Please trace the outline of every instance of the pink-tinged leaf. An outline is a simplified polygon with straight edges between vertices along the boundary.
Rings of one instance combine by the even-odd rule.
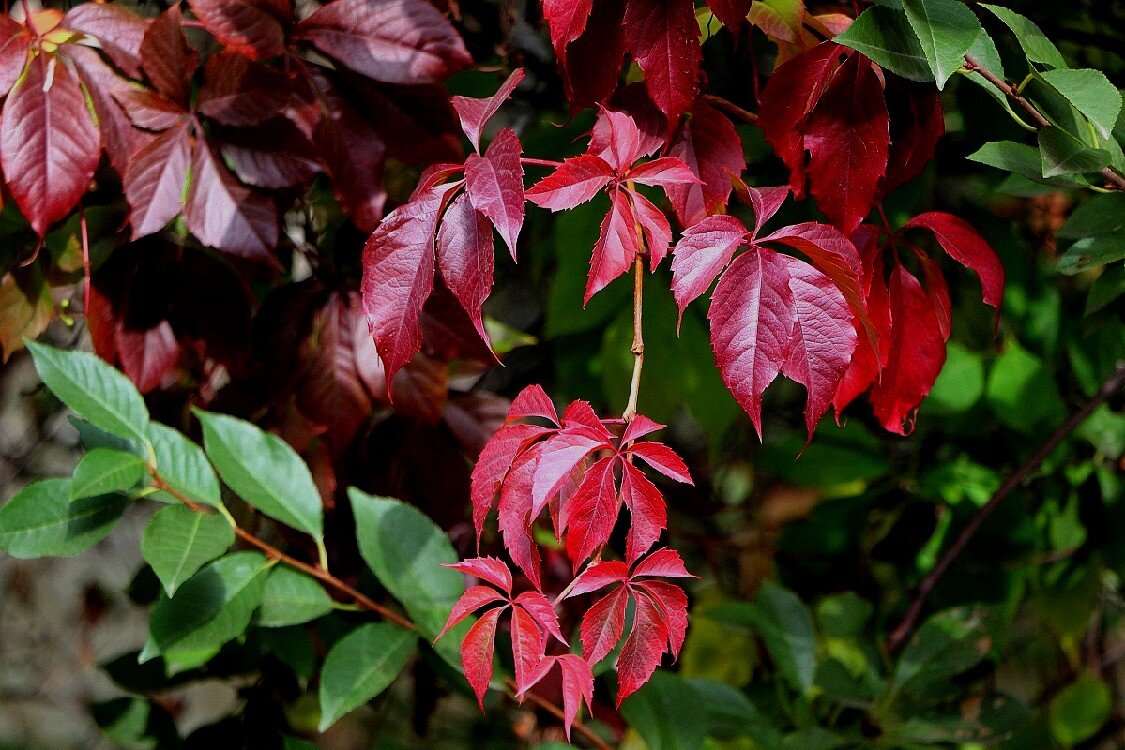
[[[560,628],[557,615],[552,604],[543,593],[536,591],[526,591],[517,596],[513,602],[517,606],[527,611],[545,633],[555,638],[564,645],[568,645],[567,641],[563,635]]]
[[[685,230],[675,248],[671,268],[673,276],[671,287],[679,309],[679,321],[690,303],[704,293],[730,262],[734,254],[746,239],[747,232],[745,227],[735,216],[717,215],[704,219]]]
[[[939,92],[929,85],[910,82],[894,77],[888,77],[886,98],[890,109],[890,132],[891,142],[887,171],[879,187],[880,194],[884,195],[917,176],[933,158],[937,143],[944,133],[944,121]]]
[[[592,713],[592,704],[594,688],[594,680],[591,667],[583,658],[575,654],[564,654],[554,658],[559,665],[562,678],[562,689],[564,716],[564,727],[568,743],[570,739],[571,729],[580,710],[582,702],[585,702],[588,711]]]
[[[621,26],[626,4],[625,0],[598,0],[593,6],[582,34],[557,54],[559,65],[562,71],[565,91],[573,113],[584,107],[605,102],[614,92],[618,85],[625,53],[625,35]],[[585,4],[585,0],[579,0],[579,5]]]
[[[591,199],[614,179],[613,168],[600,157],[585,155],[567,159],[552,173],[526,191],[526,200],[552,211],[558,211],[572,208]]]
[[[576,568],[588,559],[594,552],[608,541],[616,521],[620,504],[614,475],[618,460],[612,456],[598,460],[587,472],[579,489],[569,501],[569,519],[565,541],[568,554]]]
[[[629,421],[623,434],[620,441],[621,445],[626,446],[632,443],[639,438],[657,431],[663,429],[665,425],[660,424],[641,414],[637,414],[633,419]]]
[[[532,489],[531,516],[536,517],[547,503],[554,499],[572,471],[586,460],[594,451],[609,447],[605,442],[597,439],[584,431],[564,429],[546,440],[534,474]]]
[[[182,210],[183,196],[191,155],[191,141],[188,121],[185,117],[181,123],[156,135],[133,154],[123,181],[125,194],[131,208],[130,217],[133,239],[159,231]]]
[[[112,95],[120,106],[124,110],[135,127],[146,130],[161,131],[173,127],[184,120],[189,113],[182,107],[154,90],[134,87],[125,87],[113,90]]]
[[[613,440],[613,434],[608,430],[587,401],[577,400],[569,403],[562,416],[562,423],[564,427],[574,429],[583,428],[591,435],[597,439],[608,442]]]
[[[296,37],[309,41],[319,50],[354,71],[374,80],[395,83],[428,83],[437,82],[470,65],[472,61],[459,35],[446,18],[431,4],[423,0],[333,0],[320,8],[297,26]]]
[[[809,442],[818,421],[827,410],[850,363],[857,341],[853,315],[841,292],[829,278],[808,264],[793,258],[788,258],[789,285],[794,301],[794,322],[790,352],[782,371],[784,375],[805,386],[808,394],[804,412]]]
[[[144,137],[132,127],[127,115],[116,101],[115,94],[132,86],[115,73],[96,50],[82,45],[67,45],[66,55],[74,65],[98,116],[102,147],[114,169],[122,176],[128,171],[129,158],[134,148],[134,141]]]
[[[547,641],[546,635],[532,616],[523,607],[512,607],[511,639],[515,678],[517,690],[521,691],[531,683],[537,668],[544,658]]]
[[[790,193],[790,188],[786,186],[778,187],[758,187],[746,186],[744,191],[739,191],[740,196],[751,205],[754,211],[754,237],[759,234],[766,222],[775,215]]]
[[[443,185],[396,209],[382,221],[366,243],[363,255],[363,277],[361,286],[364,310],[389,382],[401,367],[419,351],[422,343],[422,332],[419,320],[423,305],[433,289],[435,259],[434,238],[440,213],[451,187]]]
[[[649,555],[643,560],[637,564],[632,573],[632,578],[649,577],[674,578],[693,578],[686,568],[677,551],[669,548],[660,548]]]
[[[522,147],[515,133],[508,127],[499,132],[489,145],[484,156],[470,155],[465,162],[466,191],[473,206],[491,221],[508,247],[514,261],[516,255],[518,237],[524,220],[524,199],[523,168],[521,160]]]
[[[483,712],[483,701],[493,674],[494,645],[497,622],[503,608],[496,608],[486,612],[467,632],[461,647],[462,664],[466,677],[478,700],[479,707]]]
[[[648,595],[663,619],[668,632],[668,651],[677,659],[684,643],[688,624],[688,601],[685,592],[677,585],[662,581],[644,581],[633,584],[635,596]]]
[[[916,251],[916,255],[922,268],[927,295],[931,302],[938,327],[944,341],[948,341],[951,330],[951,314],[952,306],[948,287],[939,264],[921,251]]]
[[[225,129],[218,133],[220,151],[240,180],[248,186],[275,189],[304,186],[315,174],[325,169],[321,161],[315,157],[315,147],[293,123],[283,118],[275,118],[260,126],[244,129]]]
[[[645,249],[649,256],[650,269],[654,271],[667,255],[672,238],[672,230],[667,218],[661,210],[641,194],[633,191],[628,191],[632,206],[634,215],[643,233]]]
[[[542,443],[538,443],[519,455],[501,486],[499,504],[499,527],[510,558],[524,573],[537,589],[541,589],[540,559],[539,548],[532,535],[531,498],[531,484],[536,465],[542,452]]]
[[[621,174],[638,159],[652,156],[664,147],[667,139],[668,121],[652,101],[641,82],[629,83],[615,91],[608,105],[600,108],[589,138],[587,154],[597,155],[616,167]]]
[[[701,54],[693,3],[689,0],[629,0],[622,24],[626,40],[635,60],[645,74],[645,85],[653,101],[673,124],[690,108],[698,89],[698,77]]]
[[[709,215],[720,213],[728,201],[732,188],[731,175],[739,176],[746,167],[741,140],[734,126],[727,117],[701,98],[692,105],[691,116],[673,138],[668,154],[680,158],[701,181],[697,184],[671,185],[665,189],[682,225],[689,228]]]
[[[497,90],[493,96],[486,98],[473,98],[461,96],[453,96],[451,101],[460,119],[462,128],[476,151],[480,153],[480,138],[486,124],[515,90],[525,76],[523,68],[517,68]]]
[[[738,39],[741,27],[744,22],[751,7],[751,0],[709,0],[708,5],[714,14],[730,31]]]
[[[352,104],[325,80],[321,95],[325,110],[313,133],[313,138],[325,166],[338,201],[361,232],[373,230],[382,217],[386,196],[381,179],[384,166],[385,146],[369,122]],[[427,190],[410,197],[412,202]]]
[[[890,292],[890,311],[893,322],[893,336],[888,363],[870,395],[876,417],[886,430],[902,435],[912,432],[918,407],[931,388],[945,360],[946,348],[932,305],[917,279],[901,265],[897,265],[891,277]]]
[[[790,184],[798,199],[804,195],[805,175],[804,170],[805,156],[802,123],[824,93],[841,63],[841,58],[846,51],[841,46],[831,42],[825,42],[786,61],[773,72],[762,92],[758,124],[777,155],[783,160],[790,170]]]
[[[8,14],[0,15],[0,97],[6,96],[11,88],[19,78],[24,68],[30,44],[31,36],[23,25],[15,21]]]
[[[532,417],[538,417],[551,421],[554,425],[559,425],[559,419],[553,402],[540,385],[534,384],[526,387],[514,398],[506,421],[512,421]]]
[[[204,66],[204,82],[199,94],[198,111],[218,123],[233,127],[256,127],[282,113],[300,127],[305,126],[302,109],[309,105],[291,89],[290,80],[274,69],[253,61],[236,52],[224,50],[210,56]],[[311,136],[313,130],[309,128],[305,135]]]
[[[855,54],[840,68],[828,89],[817,104],[805,126],[804,146],[809,152],[808,170],[812,194],[816,197],[818,207],[846,234],[850,234],[871,210],[879,181],[885,173],[889,154],[889,119],[880,80],[871,62],[860,54]]]
[[[277,210],[273,201],[240,185],[203,139],[197,139],[193,153],[191,169],[191,185],[184,214],[187,227],[203,244],[252,260],[274,266],[279,265],[272,252],[277,244],[278,230]]]
[[[700,180],[682,160],[672,156],[655,159],[645,162],[629,170],[627,174],[628,179],[640,184],[662,188],[666,190],[671,186],[700,184]]]
[[[588,664],[595,665],[608,655],[619,643],[624,630],[626,611],[629,597],[627,588],[621,586],[602,598],[588,609],[582,619],[580,626],[580,637],[584,658]]]
[[[943,212],[927,212],[915,217],[905,224],[903,228],[924,228],[930,230],[939,244],[951,258],[977,274],[982,283],[982,301],[999,311],[1005,284],[1005,271],[995,252],[981,235],[966,220]]]
[[[513,582],[511,574],[506,564],[494,557],[481,557],[464,560],[458,563],[446,566],[450,568],[475,577],[492,584],[506,593],[511,593]]]
[[[405,85],[374,82],[358,76],[345,74],[349,97],[358,97],[358,104],[378,135],[387,145],[389,155],[410,165],[424,167],[435,162],[462,161],[464,157],[456,113],[449,100],[448,92],[442,83]]]
[[[188,45],[181,26],[182,16],[178,5],[173,5],[150,23],[140,46],[141,65],[146,76],[153,86],[172,101],[182,106],[187,107],[191,87],[190,82],[195,71],[199,66],[199,54]]]
[[[580,37],[585,30],[593,5],[593,0],[543,0],[542,7],[543,15],[548,24],[551,38],[557,57],[561,63],[565,61],[567,45]]]
[[[776,253],[766,248],[755,248],[740,256],[730,265],[715,289],[708,315],[711,325],[711,343],[723,380],[739,404],[750,416],[757,432],[761,438],[761,409],[763,393],[780,371],[788,356],[793,324],[793,299],[788,284],[788,274],[785,261]]]
[[[620,188],[611,192],[611,208],[602,221],[599,238],[594,248],[590,271],[584,295],[584,305],[599,291],[615,279],[628,272],[640,248],[636,228],[636,222],[626,192]]]
[[[628,449],[628,453],[641,459],[658,472],[675,481],[689,485],[693,484],[689,470],[682,458],[666,445],[656,442],[636,442]]]
[[[444,626],[435,639],[435,641],[441,638],[451,629],[468,617],[477,610],[487,605],[498,602],[506,602],[506,598],[495,589],[485,585],[475,585],[466,590],[454,605]]]
[[[667,525],[666,505],[660,492],[644,474],[629,462],[622,462],[623,471],[621,489],[621,496],[630,513],[630,525],[626,541],[626,560],[632,563],[651,548]]]
[[[632,629],[622,649],[617,661],[618,684],[617,705],[645,684],[659,665],[662,653],[666,650],[669,639],[669,630],[660,611],[652,598],[643,594],[634,596],[635,609]]]
[[[567,595],[568,598],[596,591],[613,584],[625,582],[629,576],[628,566],[622,561],[605,561],[591,564],[579,575],[571,586]]]
[[[478,540],[483,529],[483,525],[500,487],[517,456],[534,441],[549,433],[549,429],[535,425],[523,424],[511,424],[501,427],[485,445],[480,454],[471,476],[471,496],[473,508],[473,518]]]
[[[437,236],[437,266],[445,282],[472,321],[483,342],[490,345],[482,317],[482,306],[492,289],[494,274],[494,253],[492,228],[486,217],[474,208],[465,193],[455,198],[443,216]]]
[[[100,135],[77,80],[62,61],[47,53],[39,53],[29,62],[23,77],[12,89],[5,101],[0,129],[0,158],[8,187],[18,206],[41,239],[53,223],[65,217],[81,198],[89,185],[100,158]]]
[[[203,24],[204,28],[228,49],[252,59],[258,59],[278,56],[285,51],[285,23],[290,19],[277,12],[288,4],[267,0],[188,0],[190,9]]]
[[[116,328],[114,337],[121,368],[141,393],[147,393],[160,385],[166,375],[179,361],[180,347],[169,322],[164,320],[152,327],[142,330],[135,330],[123,325]]]
[[[418,185],[411,195],[411,200],[445,183],[451,178],[463,172],[464,168],[463,164],[443,162],[431,165],[424,170],[420,176]]]
[[[146,19],[125,7],[114,4],[84,3],[73,7],[68,11],[62,24],[67,29],[80,32],[97,40],[100,47],[119,69],[132,78],[141,78],[141,46],[148,23]],[[6,33],[0,32],[0,36],[7,37]],[[0,51],[0,60],[5,52]]]

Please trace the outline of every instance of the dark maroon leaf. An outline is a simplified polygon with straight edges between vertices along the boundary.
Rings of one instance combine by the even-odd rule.
[[[481,308],[492,289],[494,270],[494,255],[492,227],[484,216],[474,208],[466,194],[461,194],[450,205],[443,218],[437,236],[437,266],[447,285],[469,316],[485,344],[490,344],[481,315]]]
[[[645,85],[653,101],[672,124],[690,107],[695,98],[698,85],[698,69],[701,55],[698,37],[699,33],[692,0],[631,0],[627,3],[623,23],[625,38],[634,58],[645,74]]]
[[[283,0],[188,0],[190,9],[200,20],[206,29],[228,49],[254,59],[273,57],[281,54],[285,48],[285,24],[292,15],[291,5]]]
[[[184,189],[191,157],[191,145],[189,125],[186,116],[181,115],[181,123],[163,131],[141,145],[129,160],[128,169],[123,179],[124,190],[131,209],[130,218],[133,239],[159,231],[182,211]]]
[[[178,5],[174,5],[151,22],[144,36],[140,49],[142,67],[146,76],[153,86],[170,99],[183,107],[187,107],[190,91],[190,81],[199,64],[199,54],[188,45],[181,26],[182,17]]]

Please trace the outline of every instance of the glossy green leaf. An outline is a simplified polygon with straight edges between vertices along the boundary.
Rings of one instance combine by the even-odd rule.
[[[908,706],[912,700],[920,702],[942,697],[951,689],[950,680],[979,663],[990,651],[992,643],[983,626],[982,615],[978,612],[959,608],[938,613],[922,624],[903,650],[892,677],[892,691]]]
[[[91,714],[101,733],[117,747],[132,750],[145,750],[178,746],[179,740],[173,719],[167,711],[152,700],[142,697],[120,697],[93,704],[91,708]]]
[[[136,486],[144,476],[145,463],[141,457],[131,453],[99,448],[90,451],[84,455],[76,467],[71,480],[71,499],[103,495],[108,493],[128,490]]]
[[[1118,90],[1101,71],[1090,69],[1059,69],[1042,72],[1039,77],[1066,99],[1080,112],[1086,117],[1104,139],[1111,139],[1113,128],[1122,109],[1122,97]]]
[[[993,5],[981,4],[981,7],[988,9],[1010,29],[1015,39],[1020,45],[1029,61],[1046,65],[1055,68],[1067,68],[1066,62],[1057,48],[1043,33],[1036,24],[1022,15],[1004,7]]]
[[[321,708],[320,731],[324,731],[344,715],[380,694],[397,676],[416,650],[416,634],[388,623],[368,623],[361,626],[337,642],[328,653],[320,678],[320,704]]]
[[[1096,172],[1108,165],[1111,157],[1107,152],[1087,146],[1062,129],[1053,126],[1040,129],[1037,135],[1040,151],[1042,175],[1047,178],[1065,174]]]
[[[983,29],[972,10],[957,0],[904,0],[903,4],[906,17],[915,33],[934,77],[938,90],[942,89],[953,73],[964,65],[964,58]]]
[[[66,479],[45,479],[27,486],[0,507],[0,548],[10,556],[22,559],[46,557],[70,557],[81,553],[106,537],[116,526],[130,500],[126,495],[112,494],[82,498],[71,502],[70,481]]]
[[[193,576],[202,566],[226,552],[235,541],[234,531],[227,519],[218,514],[196,512],[183,505],[172,505],[160,509],[150,520],[144,533],[141,548],[142,554],[162,583],[169,597],[173,597],[181,584]]]
[[[203,427],[205,451],[226,484],[248,503],[264,514],[295,528],[309,533],[319,540],[323,538],[322,502],[307,466],[285,441],[245,421],[225,415],[196,410]]]
[[[1065,415],[1065,408],[1051,373],[1040,360],[1013,341],[994,363],[988,379],[987,398],[990,405],[1002,422],[1013,429],[1027,433],[1035,433],[1043,424],[1060,421]]]
[[[254,622],[261,627],[281,627],[303,623],[319,618],[333,609],[333,602],[320,584],[309,576],[297,570],[284,566],[278,566],[271,571],[267,579],[260,609],[257,613]]]
[[[1125,236],[1117,233],[1084,238],[1071,245],[1058,259],[1056,268],[1061,274],[1072,275],[1097,267],[1125,260]]]
[[[1076,744],[1088,739],[1096,733],[1110,716],[1113,707],[1112,696],[1109,686],[1095,675],[1089,673],[1085,673],[1061,691],[1050,704],[1049,721],[1052,732],[1058,741],[1068,745]]]
[[[1042,184],[1066,186],[1075,186],[1084,184],[1074,176],[1060,175],[1050,178],[1043,177],[1043,166],[1039,151],[1036,147],[1011,141],[985,143],[978,151],[966,157],[970,160],[1020,175]]]
[[[1082,202],[1071,214],[1063,225],[1055,233],[1059,238],[1070,239],[1077,239],[1099,235],[1125,231],[1125,193],[1116,192],[1109,194],[1095,195]]]
[[[31,341],[27,345],[32,354],[39,376],[47,386],[65,405],[95,426],[121,438],[144,444],[149,416],[140,394],[125,375],[89,352],[65,351]]]
[[[985,30],[982,28],[967,54],[972,56],[982,66],[1003,80],[1007,78],[1004,67],[995,43]],[[1010,98],[978,73],[972,73],[967,78],[984,90],[993,98],[1019,123],[1026,125],[1021,117],[1012,109]]]
[[[837,36],[834,41],[862,53],[881,66],[905,78],[916,81],[931,81],[934,77],[925,53],[909,23],[904,12],[887,7],[875,6],[865,10],[844,33]]]
[[[202,448],[178,431],[157,422],[151,422],[148,428],[148,436],[154,451],[157,469],[162,479],[173,488],[192,500],[216,507],[221,506],[221,495],[219,481]],[[159,493],[169,500],[175,499],[164,493]]]

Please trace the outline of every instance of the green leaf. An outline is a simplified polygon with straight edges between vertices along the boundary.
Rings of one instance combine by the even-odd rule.
[[[1050,706],[1049,721],[1052,732],[1058,741],[1069,746],[1087,740],[1097,732],[1109,717],[1112,710],[1112,696],[1109,686],[1094,674],[1085,673],[1055,697]]]
[[[622,703],[621,712],[629,725],[640,733],[650,750],[696,750],[703,747],[707,732],[707,710],[684,710],[690,706],[699,706],[701,697],[692,686],[676,675],[658,670],[646,684]]]
[[[145,465],[143,458],[131,453],[99,448],[85,454],[75,469],[71,481],[71,498],[75,499],[128,490],[136,486],[144,476]]]
[[[689,679],[685,681],[696,693],[694,705],[705,706],[708,723],[707,736],[719,739],[731,739],[743,735],[748,736],[763,747],[776,747],[780,739],[772,725],[773,721],[758,709],[743,692],[725,683],[707,679]]]
[[[255,619],[255,624],[261,627],[281,627],[303,623],[319,618],[333,609],[333,602],[321,585],[308,575],[289,567],[278,566],[268,575],[261,605]]]
[[[1062,129],[1054,126],[1041,128],[1037,135],[1040,151],[1042,175],[1047,178],[1065,174],[1097,172],[1109,164],[1110,156],[1107,152],[1087,146]]]
[[[916,81],[931,81],[934,77],[924,51],[910,25],[904,12],[887,7],[875,6],[864,11],[843,34],[838,35],[833,41],[856,50],[870,58],[879,65],[905,78]]]
[[[372,496],[350,487],[348,492],[356,522],[359,550],[366,563],[386,589],[402,603],[423,636],[433,639],[440,632],[455,602],[464,590],[462,574],[441,566],[456,563],[458,558],[445,533],[430,519],[413,506],[391,498]]]
[[[318,540],[323,540],[322,502],[307,466],[285,441],[247,422],[230,416],[196,410],[203,427],[205,451],[226,484],[248,503],[266,515],[312,535]]]
[[[955,505],[967,500],[979,507],[985,504],[1000,485],[1002,479],[994,470],[976,463],[963,454],[952,461],[943,462],[926,472],[921,479],[919,490],[923,497],[941,500],[950,505]]]
[[[1036,433],[1042,424],[1058,422],[1065,416],[1065,408],[1051,374],[1041,361],[1013,341],[994,363],[990,373],[987,388],[987,400],[1000,421],[1012,429],[1029,434]]]
[[[846,592],[825,597],[816,605],[816,620],[822,632],[827,636],[837,638],[855,638],[862,635],[867,623],[873,615],[874,609],[871,603],[863,599],[853,592]]]
[[[1039,150],[1032,146],[1011,141],[988,142],[974,153],[966,157],[970,160],[1027,177],[1037,183],[1064,186],[1080,186],[1086,184],[1074,176],[1061,175],[1051,178],[1044,178],[1042,162]]]
[[[344,715],[380,694],[397,676],[416,650],[416,635],[408,630],[386,623],[370,623],[361,626],[337,642],[327,655],[320,679],[320,698],[321,716],[319,730],[324,731]]]
[[[172,505],[161,509],[150,519],[143,536],[141,549],[143,557],[159,578],[170,598],[180,585],[194,575],[203,565],[220,556],[234,543],[235,535],[229,521],[221,515],[195,512],[183,505]]]
[[[147,750],[151,748],[166,748],[179,746],[179,741],[174,722],[170,714],[154,702],[142,697],[121,697],[93,704],[90,711],[101,733],[117,747],[133,750]]]
[[[217,507],[221,507],[221,495],[219,482],[212,467],[202,449],[198,445],[176,430],[153,421],[148,428],[148,436],[154,451],[157,470],[163,480],[173,488],[194,501]],[[174,499],[164,493],[160,493],[170,500]]]
[[[958,413],[966,411],[979,401],[984,389],[983,365],[979,355],[966,349],[956,342],[950,342],[947,347],[947,358],[923,407],[933,413]]]
[[[1101,71],[1088,69],[1062,69],[1046,71],[1038,76],[1053,88],[1087,118],[1104,140],[1112,138],[1112,131],[1122,108],[1122,97],[1118,90]]]
[[[964,65],[964,57],[983,30],[974,13],[967,7],[956,0],[904,0],[905,15],[916,35],[934,76],[937,87],[940,91],[953,73]]]
[[[38,481],[26,487],[0,507],[0,548],[13,557],[23,559],[46,557],[70,557],[81,553],[106,537],[116,527],[130,499],[120,493],[83,498],[70,502],[70,480],[57,478]]]
[[[145,444],[145,433],[149,418],[142,397],[125,375],[89,352],[65,351],[30,341],[26,344],[32,354],[39,376],[52,392],[69,408],[82,416],[93,425],[121,438],[137,441],[139,445]]]
[[[933,699],[944,697],[947,691],[955,689],[950,683],[951,679],[978,664],[991,649],[991,640],[984,629],[982,616],[979,612],[958,608],[936,614],[923,624],[904,649],[893,674],[892,693],[901,698],[907,706],[911,701],[928,702]]]
[[[1085,314],[1090,315],[1106,308],[1125,294],[1125,264],[1115,264],[1105,267],[1100,276],[1093,282],[1088,292]]]
[[[1058,260],[1056,268],[1060,274],[1073,275],[1100,266],[1125,260],[1125,235],[1117,233],[1110,235],[1101,235],[1084,238],[1072,244]]]
[[[1057,48],[1043,33],[1037,25],[1025,17],[1007,8],[993,5],[981,4],[981,6],[989,10],[1011,30],[1016,40],[1022,48],[1028,60],[1035,63],[1040,63],[1055,68],[1067,68],[1066,62]]]
[[[1002,79],[1007,79],[1004,67],[995,43],[986,31],[982,28],[967,54],[972,55],[978,63]],[[1021,126],[1028,127],[1021,117],[1012,109],[1011,102],[1006,94],[998,89],[979,74],[969,74],[968,79],[980,87],[999,103]]]
[[[1125,193],[1116,192],[1109,194],[1096,195],[1086,200],[1077,207],[1063,225],[1055,233],[1059,238],[1076,239],[1125,231]]]
[[[198,652],[216,648],[242,634],[250,623],[251,615],[261,602],[268,571],[274,564],[258,552],[236,552],[208,564],[181,586],[175,598],[161,600],[153,609],[150,621],[150,634],[154,645],[162,655]]]

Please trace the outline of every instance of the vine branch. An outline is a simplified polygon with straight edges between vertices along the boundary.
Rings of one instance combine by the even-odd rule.
[[[633,340],[631,349],[634,359],[628,402],[623,413],[623,419],[628,422],[636,416],[641,376],[644,362],[645,347],[643,337],[642,317],[643,313],[643,291],[644,269],[643,257],[638,254],[634,260],[633,317]]]
[[[974,55],[966,55],[964,59],[966,68],[971,72],[975,72],[1017,104],[1029,115],[1038,128],[1052,127],[1052,123],[1046,118],[1038,108],[1011,85],[986,67]],[[1125,177],[1112,168],[1108,166],[1098,171],[1101,175],[1118,190],[1125,190]]]
[[[1125,362],[1120,362],[1113,374],[1103,382],[1098,391],[1051,433],[1048,437],[999,487],[984,506],[982,506],[916,589],[903,620],[893,632],[888,641],[888,652],[894,653],[901,649],[913,632],[928,597],[942,577],[1000,503],[1039,467],[1061,442],[1081,424],[1095,409],[1125,386]]]

